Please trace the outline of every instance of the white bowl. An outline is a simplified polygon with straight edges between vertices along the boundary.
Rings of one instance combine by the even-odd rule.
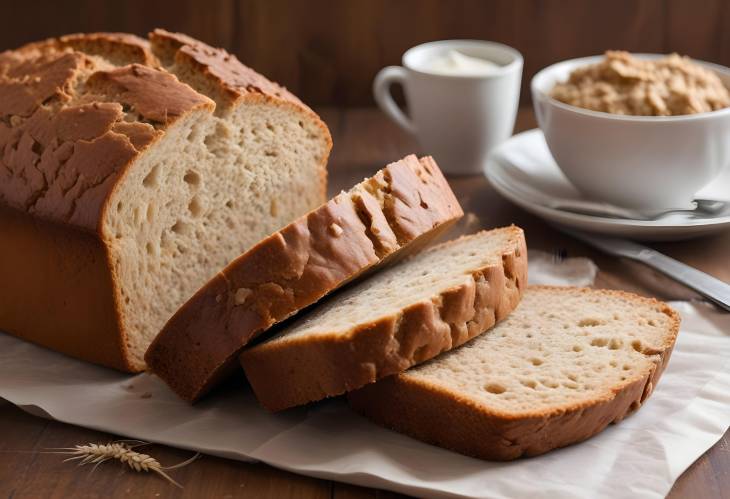
[[[564,61],[545,68],[532,78],[531,88],[536,115],[551,153],[563,172],[576,187],[589,197],[632,208],[645,209],[677,208],[689,206],[695,194],[716,177],[730,164],[730,108],[699,114],[665,117],[645,116],[626,116],[588,110],[562,103],[550,97],[549,93],[555,84],[566,80],[575,68],[599,62],[604,56],[595,56]],[[694,61],[716,72],[726,87],[730,88],[730,68],[699,61]],[[657,58],[663,56],[640,54],[640,58]]]

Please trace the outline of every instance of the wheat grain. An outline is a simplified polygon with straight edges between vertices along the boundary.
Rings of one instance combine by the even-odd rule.
[[[189,464],[199,457],[199,452],[191,458],[179,464],[167,467],[163,467],[156,459],[148,455],[135,451],[134,448],[150,444],[145,442],[135,441],[118,441],[105,444],[96,444],[92,443],[66,448],[53,449],[54,453],[72,455],[63,462],[79,460],[78,465],[94,464],[94,469],[101,464],[109,460],[117,460],[138,472],[152,472],[159,475],[175,486],[183,488],[180,484],[167,474],[165,470],[176,469]],[[133,445],[127,442],[139,442]]]

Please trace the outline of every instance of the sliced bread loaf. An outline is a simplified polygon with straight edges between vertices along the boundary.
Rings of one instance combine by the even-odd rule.
[[[458,202],[435,162],[430,157],[419,159],[412,155],[387,166],[376,174],[265,239],[233,261],[202,288],[172,317],[148,349],[145,358],[148,366],[185,400],[194,401],[238,365],[238,352],[252,339],[276,323],[288,317],[377,264],[417,249],[444,231],[463,215]]]
[[[314,113],[289,92],[243,65],[233,56],[185,36],[158,30],[147,40],[124,34],[82,34],[56,38],[0,53],[0,293],[0,330],[83,359],[132,372],[144,369],[143,355],[148,345],[177,308],[230,260],[275,230],[325,201],[326,163],[332,141],[326,127]]]
[[[341,394],[408,368],[464,343],[500,321],[516,307],[527,281],[527,256],[523,231],[516,226],[474,234],[430,248],[338,294],[269,340],[242,353],[241,362],[258,399],[268,409],[274,411]]]
[[[376,422],[424,441],[482,459],[503,460],[536,455],[586,439],[639,408],[651,393],[668,361],[678,332],[680,320],[678,314],[662,302],[616,291],[549,287],[529,287],[516,311],[497,327],[459,348],[400,374],[367,386],[348,395],[352,407]]]

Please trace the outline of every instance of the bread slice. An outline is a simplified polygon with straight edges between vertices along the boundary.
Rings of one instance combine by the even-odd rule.
[[[375,265],[418,249],[448,228],[463,215],[458,202],[435,162],[430,157],[419,159],[412,155],[387,166],[376,174],[265,239],[233,261],[202,288],[169,321],[146,352],[147,365],[185,400],[194,401],[238,365],[238,354],[249,341],[273,325],[316,301]]]
[[[340,394],[401,371],[453,348],[481,333],[509,314],[517,305],[527,280],[527,256],[523,231],[516,226],[481,232],[430,248],[342,292],[291,325],[270,340],[243,352],[241,356],[242,365],[258,399],[269,410],[275,411]]]
[[[145,349],[176,309],[230,260],[282,226],[326,201],[326,163],[332,141],[324,123],[292,94],[240,63],[235,57],[183,35],[156,30],[148,40],[125,34],[80,34],[46,40],[0,54],[0,282],[0,329],[78,358],[129,371],[143,370]]]
[[[537,455],[587,439],[638,409],[651,393],[668,361],[679,329],[680,318],[676,312],[661,302],[618,291],[552,287],[529,287],[517,310],[498,326],[460,348],[444,354],[429,362],[351,393],[348,397],[352,408],[378,423],[422,440],[482,459],[505,460]]]

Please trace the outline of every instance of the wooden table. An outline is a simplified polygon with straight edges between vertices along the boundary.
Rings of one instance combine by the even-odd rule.
[[[153,475],[131,473],[110,462],[90,474],[88,468],[78,469],[57,455],[42,453],[44,449],[70,446],[90,442],[107,442],[117,437],[31,416],[5,402],[0,402],[0,498],[103,497],[209,497],[334,498],[341,499],[402,497],[397,494],[300,476],[259,464],[248,464],[206,456],[187,467],[173,472],[174,477],[186,486],[182,492]],[[449,179],[465,210],[475,213],[486,228],[514,223],[525,229],[530,247],[551,251],[566,251],[569,256],[585,255],[593,259],[601,269],[596,286],[631,290],[665,299],[696,299],[692,292],[638,265],[607,257],[555,231],[538,219],[502,200],[488,185],[482,176]],[[322,109],[321,114],[330,127],[335,144],[330,166],[330,185],[332,191],[351,185],[391,161],[411,152],[421,152],[414,142],[374,109]],[[695,498],[730,497],[730,432],[679,479],[671,493],[670,498]],[[658,249],[730,283],[730,232],[724,234],[690,242],[658,244]],[[154,445],[147,450],[165,465],[185,460],[191,453]],[[534,118],[529,108],[519,112],[517,131],[535,127]]]

